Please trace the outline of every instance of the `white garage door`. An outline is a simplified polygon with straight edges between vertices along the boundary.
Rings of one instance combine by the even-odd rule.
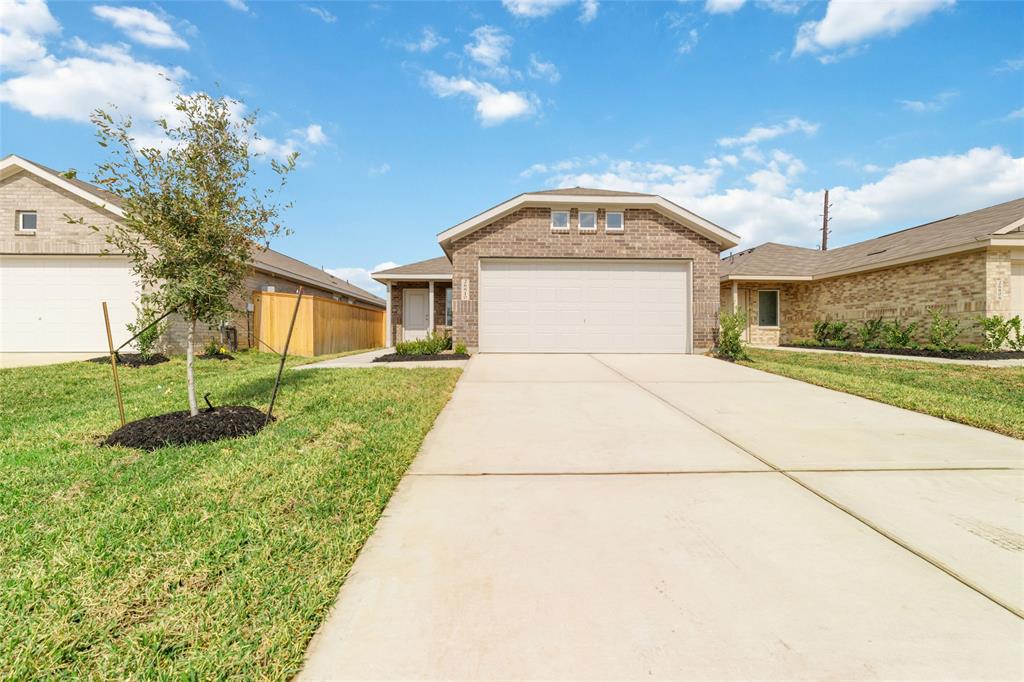
[[[682,353],[690,350],[690,324],[689,263],[681,261],[575,260],[549,259],[527,260],[489,260],[480,261],[479,324],[479,350],[487,352],[615,352]]]
[[[0,352],[106,352],[107,346],[101,303],[107,300],[111,318],[111,328],[116,346],[129,337],[124,325],[135,318],[133,304],[137,299],[137,288],[132,280],[126,259],[117,257],[71,256],[0,256]]]

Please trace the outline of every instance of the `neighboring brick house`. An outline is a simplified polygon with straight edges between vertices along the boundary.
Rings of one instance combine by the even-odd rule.
[[[374,273],[372,277],[388,286],[389,342],[421,337],[431,330],[452,335],[454,341],[470,348],[494,352],[699,352],[714,345],[719,307],[718,274],[720,250],[737,245],[738,236],[657,195],[581,188],[525,192],[441,233],[437,238],[446,256]]]
[[[963,322],[962,342],[981,342],[981,335],[976,323],[977,317],[998,314],[1007,317],[1024,314],[1024,198],[1022,198],[827,251],[768,243],[724,258],[721,265],[721,308],[747,311],[747,340],[755,344],[774,345],[812,337],[813,322],[820,319],[846,320],[855,325],[869,319],[881,318],[917,322],[921,341],[926,336],[931,309],[940,309]]]
[[[11,154],[0,161],[0,365],[67,360],[93,356],[105,352],[107,345],[100,302],[107,300],[115,342],[127,338],[125,325],[134,319],[139,292],[126,257],[105,252],[108,248],[102,228],[116,224],[122,217],[119,198],[99,187]],[[253,268],[245,283],[246,291],[295,292],[301,284],[306,293],[380,310],[385,307],[383,299],[312,266],[272,250],[254,247]],[[179,316],[172,316],[162,344],[170,351],[179,351],[185,342],[186,325]],[[249,340],[249,315],[241,312],[234,320],[225,321],[236,329],[239,346],[245,347]],[[219,328],[204,327],[198,343],[221,336]],[[84,219],[85,225],[69,223],[67,216]],[[238,300],[235,304],[244,311],[249,300]],[[99,227],[99,232],[88,228],[89,224]]]

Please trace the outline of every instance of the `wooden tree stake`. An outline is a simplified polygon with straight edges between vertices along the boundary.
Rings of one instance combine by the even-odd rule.
[[[116,397],[119,412],[121,427],[125,425],[126,421],[116,359],[116,351],[113,346],[107,302],[103,300],[102,305],[111,364]]]
[[[294,326],[297,316],[303,293],[303,288],[299,286],[295,307],[293,313],[281,359],[266,418],[265,425],[269,424],[272,417],[272,412],[280,384]]]

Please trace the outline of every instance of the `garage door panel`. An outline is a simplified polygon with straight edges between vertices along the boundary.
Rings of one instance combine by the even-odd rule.
[[[684,261],[574,260],[540,259],[517,261],[481,261],[480,300],[480,348],[485,351],[538,352],[686,352],[689,347],[689,318],[688,263]],[[514,309],[501,304],[513,297],[518,301]]]

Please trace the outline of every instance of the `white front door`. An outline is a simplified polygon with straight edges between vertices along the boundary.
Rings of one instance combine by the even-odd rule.
[[[405,289],[403,296],[403,340],[408,341],[426,338],[429,331],[429,298],[427,289]]]

